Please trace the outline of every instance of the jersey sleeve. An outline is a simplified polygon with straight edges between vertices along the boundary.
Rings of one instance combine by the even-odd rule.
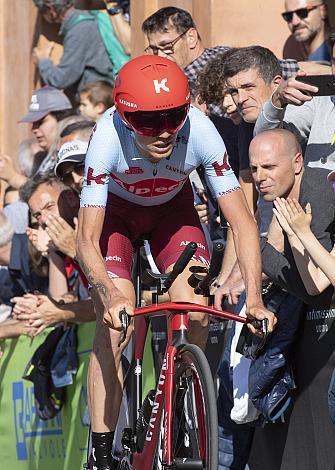
[[[91,135],[85,160],[85,173],[80,203],[81,207],[90,207],[105,208],[108,194],[108,185],[111,171],[118,161],[119,149],[120,148],[119,137],[113,121],[113,115],[103,115],[94,127]]]
[[[207,178],[213,193],[216,198],[223,196],[240,188],[239,183],[230,165],[226,148],[223,140],[212,122],[204,115],[199,110],[200,116],[198,113],[194,122],[192,122],[192,134],[194,135],[193,144],[193,152],[199,155],[200,162],[204,167]]]

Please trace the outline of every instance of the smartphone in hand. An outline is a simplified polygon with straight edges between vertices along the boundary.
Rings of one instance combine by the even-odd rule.
[[[313,96],[331,96],[335,95],[335,75],[307,75],[303,76],[296,76],[295,79],[303,83],[318,87],[318,92],[314,93],[313,92]]]

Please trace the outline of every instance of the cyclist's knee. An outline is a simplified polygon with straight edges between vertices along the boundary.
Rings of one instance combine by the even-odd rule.
[[[198,312],[192,312],[188,314],[189,316],[189,321],[199,323],[200,326],[204,327],[208,326],[208,316],[206,313]]]
[[[111,349],[114,356],[119,356],[123,351],[129,342],[133,329],[132,325],[129,325],[127,332],[127,335],[124,341],[120,345],[120,342],[123,337],[123,332],[109,328],[106,324],[102,323],[99,325],[97,324],[93,349],[94,352],[99,352],[102,354],[106,354],[111,355]]]

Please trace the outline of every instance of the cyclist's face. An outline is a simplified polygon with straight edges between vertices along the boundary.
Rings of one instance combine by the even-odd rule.
[[[161,159],[168,158],[171,154],[173,150],[175,142],[176,142],[177,134],[171,134],[163,130],[157,137],[145,136],[135,133],[134,134],[136,143],[142,154],[146,157],[151,161],[156,162],[160,161]]]

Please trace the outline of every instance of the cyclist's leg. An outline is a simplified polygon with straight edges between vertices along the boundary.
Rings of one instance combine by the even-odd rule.
[[[94,466],[99,470],[107,470],[113,468],[111,451],[122,395],[122,376],[121,355],[127,341],[119,348],[120,332],[110,329],[103,321],[104,307],[96,290],[92,287],[92,293],[96,314],[96,331],[90,361],[88,375],[88,393],[92,435],[92,456],[94,460]],[[105,260],[106,271],[116,285],[128,299],[135,303],[135,296],[131,278],[132,255],[133,251],[130,233],[121,210],[117,211],[113,205],[107,207],[105,221],[100,241],[101,253]],[[131,333],[131,327],[128,331],[128,340]]]
[[[169,290],[171,301],[175,302],[178,301],[200,303],[198,304],[207,305],[207,299],[194,293],[193,289],[189,286],[187,281],[190,274],[189,267],[196,265],[197,266],[201,265],[201,263],[192,261],[184,271],[184,272],[180,274]],[[208,315],[201,312],[190,312],[188,320],[189,318],[188,334],[190,342],[198,345],[204,350],[207,341],[208,333]],[[173,265],[169,265],[167,272],[172,270]]]
[[[91,425],[92,431],[100,433],[114,431],[116,426],[122,395],[122,378],[121,355],[129,339],[132,329],[129,327],[127,340],[118,348],[121,335],[118,331],[110,329],[103,321],[104,308],[99,296],[93,288],[92,297],[94,303],[96,314],[96,331],[88,371],[88,390]],[[114,279],[115,286],[120,289],[127,298],[132,299],[135,305],[134,289],[131,281],[124,279]]]

